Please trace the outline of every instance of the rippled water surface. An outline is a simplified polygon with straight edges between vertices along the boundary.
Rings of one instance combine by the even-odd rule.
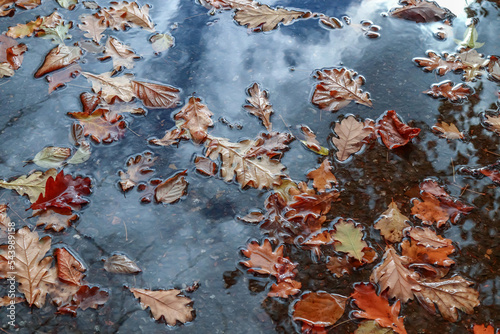
[[[482,127],[480,114],[496,107],[499,85],[485,76],[470,84],[476,91],[466,102],[453,103],[421,94],[433,84],[448,79],[460,83],[460,75],[449,73],[442,78],[418,68],[411,59],[425,56],[427,50],[454,53],[457,47],[453,39],[461,39],[468,19],[477,18],[478,41],[486,43],[478,51],[486,55],[500,55],[498,37],[500,32],[498,3],[487,1],[466,2],[457,0],[436,1],[456,14],[451,27],[447,27],[447,40],[438,40],[434,36],[442,22],[420,24],[383,15],[398,2],[387,0],[334,1],[322,0],[266,0],[266,4],[351,18],[351,26],[333,30],[320,26],[317,20],[301,20],[269,32],[253,32],[235,23],[232,11],[211,12],[193,0],[149,0],[151,18],[159,32],[171,31],[176,45],[162,54],[155,54],[148,40],[152,34],[139,28],[104,32],[127,44],[142,57],[129,72],[140,78],[181,88],[181,105],[176,109],[149,109],[146,116],[126,116],[128,129],[123,139],[111,144],[92,144],[92,157],[84,164],[65,166],[65,173],[91,177],[93,188],[77,223],[60,233],[38,232],[52,236],[53,247],[65,245],[80,256],[87,268],[86,280],[109,290],[111,299],[98,310],[79,311],[77,317],[55,314],[56,308],[48,302],[41,310],[18,304],[16,329],[6,325],[6,309],[0,309],[2,331],[12,333],[158,333],[171,330],[182,333],[300,333],[300,325],[290,319],[290,299],[266,298],[271,282],[268,277],[252,275],[241,264],[241,251],[249,240],[264,238],[258,227],[235,219],[253,209],[263,209],[267,190],[241,189],[237,183],[226,183],[219,177],[207,177],[195,172],[194,157],[203,154],[204,148],[189,141],[167,148],[150,145],[147,139],[161,136],[175,124],[171,116],[195,93],[211,109],[215,125],[209,133],[236,141],[253,137],[265,130],[258,119],[243,110],[247,88],[256,82],[269,92],[274,111],[273,129],[299,135],[298,125],[308,124],[322,145],[332,149],[329,157],[342,189],[341,200],[334,204],[328,218],[349,217],[361,223],[381,259],[385,242],[372,225],[393,199],[407,204],[403,212],[409,215],[411,192],[426,177],[436,177],[452,194],[477,208],[452,226],[438,231],[453,241],[457,251],[451,256],[456,262],[449,275],[458,274],[475,283],[481,303],[472,315],[462,315],[458,323],[447,322],[438,315],[430,315],[414,300],[401,307],[408,333],[469,333],[472,324],[492,322],[500,327],[500,250],[498,236],[500,225],[500,192],[487,177],[479,180],[457,172],[461,166],[481,167],[498,161],[500,137]],[[91,91],[91,85],[82,75],[49,95],[46,79],[32,76],[54,44],[45,39],[31,37],[20,40],[28,46],[22,66],[12,78],[0,78],[0,179],[10,179],[42,168],[24,163],[46,146],[70,147],[69,132],[74,120],[65,113],[81,110],[80,93]],[[375,119],[387,110],[395,110],[406,121],[423,130],[409,146],[392,151],[375,142],[344,164],[333,159],[333,124],[346,114]],[[118,170],[125,170],[129,157],[148,151],[159,157],[154,165],[155,177],[165,179],[187,168],[188,195],[173,205],[141,204],[141,193],[133,190],[125,194],[119,188]],[[365,77],[364,91],[370,92],[374,108],[352,103],[335,113],[319,110],[310,101],[315,82],[314,71],[338,66],[351,68]],[[154,321],[125,287],[152,289],[184,288],[199,280],[200,288],[189,295],[197,314],[193,322],[173,327]],[[310,253],[289,245],[285,252],[304,269],[296,275],[304,291],[325,291],[349,296],[355,282],[367,282],[377,262],[338,280],[312,259]],[[32,10],[18,10],[14,16],[0,18],[0,30],[50,14],[56,7],[66,20],[74,21],[68,46],[86,39],[76,26],[80,15],[93,12],[79,4],[72,12],[61,8],[52,0],[43,0],[41,6]],[[306,174],[322,160],[295,139],[281,161],[294,181],[307,181]],[[1,189],[0,203],[10,204],[9,216],[19,226],[34,226],[28,199],[10,190]],[[143,270],[139,275],[115,275],[103,270],[102,258],[119,251],[134,259]],[[430,129],[438,120],[455,123],[466,135],[466,140],[454,141],[439,138]],[[112,70],[112,62],[100,62],[95,55],[86,52],[80,65],[86,72],[101,73]],[[350,304],[333,333],[353,333],[359,320],[349,321]],[[363,35],[361,20],[369,20],[380,27],[380,37],[372,40]],[[7,284],[0,285],[0,295],[5,295]],[[109,6],[109,1],[97,1],[102,7]]]

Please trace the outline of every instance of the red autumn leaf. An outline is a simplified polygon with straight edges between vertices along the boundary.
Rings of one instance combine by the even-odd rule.
[[[61,281],[71,284],[76,285],[80,285],[84,275],[83,273],[86,269],[81,262],[78,261],[69,251],[64,248],[59,248],[54,251],[57,260],[58,276]]]
[[[478,178],[485,176],[489,178],[493,181],[495,185],[500,186],[500,160],[495,163],[481,168],[474,169],[466,168],[461,168],[460,172],[471,175]]]
[[[473,327],[474,334],[495,334],[495,329],[492,325],[488,325],[487,327],[484,325],[479,325],[475,324]]]
[[[354,291],[351,295],[356,306],[362,310],[360,311],[354,311],[353,313],[354,317],[374,320],[382,327],[392,328],[396,333],[403,334],[407,333],[404,326],[403,319],[405,318],[399,316],[401,305],[400,300],[397,301],[391,306],[386,298],[376,295],[375,285],[371,284],[360,283],[355,285]]]
[[[435,248],[419,245],[414,241],[404,240],[401,245],[402,255],[410,259],[410,263],[428,263],[434,265],[445,266],[445,267],[453,265],[456,262],[451,259],[447,257],[455,251],[454,247],[450,246]]]
[[[275,266],[278,262],[279,258],[283,257],[283,245],[279,246],[275,251],[272,250],[272,246],[269,240],[265,239],[262,245],[259,245],[257,241],[253,241],[246,247],[248,248],[242,251],[243,255],[250,259],[247,261],[241,262],[244,266],[248,267],[250,272],[256,272],[262,274],[269,274],[275,276],[278,274],[277,270]]]
[[[377,132],[381,137],[383,142],[387,148],[392,149],[400,147],[406,145],[411,139],[415,137],[422,131],[418,128],[413,128],[402,122],[394,110],[388,110],[385,114],[381,119],[379,119],[376,125]]]
[[[89,202],[81,196],[91,195],[90,194],[91,181],[89,177],[83,178],[79,176],[74,178],[70,175],[64,175],[63,170],[57,174],[55,179],[51,177],[47,179],[45,190],[45,194],[40,194],[38,200],[29,207],[33,210],[42,210],[53,209],[54,211],[69,215],[74,207],[78,208],[81,205]]]
[[[420,23],[441,21],[449,17],[453,17],[453,14],[449,10],[445,8],[441,8],[437,3],[433,1],[421,0],[403,0],[399,2],[404,6],[400,7],[393,8],[389,11],[389,15],[395,17]]]
[[[99,287],[95,286],[91,288],[87,285],[84,285],[75,293],[69,303],[63,305],[58,308],[58,313],[63,314],[70,314],[76,317],[78,308],[85,310],[89,308],[97,309],[100,306],[106,303],[109,298],[109,293],[105,290],[101,290]]]
[[[312,326],[327,327],[336,323],[343,315],[345,308],[345,304],[348,298],[344,296],[336,294],[332,294],[319,291],[321,292],[312,292],[302,295],[299,301],[295,303],[292,316],[293,320],[298,321],[298,320],[306,323]]]
[[[332,167],[328,159],[325,159],[320,166],[316,169],[308,173],[307,176],[309,179],[313,179],[313,185],[319,192],[323,192],[327,189],[331,189],[332,185],[338,185],[338,181],[334,175],[331,171]]]
[[[422,201],[414,198],[412,202],[414,206],[411,211],[413,215],[422,220],[423,223],[429,225],[436,223],[437,227],[440,227],[445,224],[449,219],[451,223],[457,223],[461,214],[467,214],[474,209],[474,208],[451,196],[434,180],[427,179],[420,184],[420,190]]]

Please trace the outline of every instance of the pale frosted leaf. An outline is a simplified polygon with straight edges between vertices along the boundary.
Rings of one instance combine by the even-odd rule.
[[[104,263],[104,269],[109,272],[113,273],[124,274],[134,274],[138,273],[142,271],[137,265],[137,264],[125,255],[121,254],[115,254],[106,259]]]
[[[37,153],[33,159],[33,162],[37,165],[43,168],[56,168],[61,166],[65,160],[71,156],[71,148],[55,147],[46,147]]]

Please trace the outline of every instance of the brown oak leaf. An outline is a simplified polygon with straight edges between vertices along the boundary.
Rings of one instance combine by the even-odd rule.
[[[455,71],[461,69],[465,67],[456,57],[445,53],[442,57],[433,51],[429,51],[427,54],[429,58],[414,58],[413,61],[417,63],[417,65],[424,68],[424,70],[431,72],[435,70],[438,75],[442,76],[447,73],[451,71]]]
[[[92,140],[98,143],[111,143],[118,140],[123,137],[127,126],[121,115],[116,115],[112,117],[109,116],[109,110],[100,108],[95,110],[90,113],[82,112],[70,112],[69,115],[78,120],[83,127],[85,136],[90,136]]]
[[[409,218],[402,214],[398,208],[397,204],[393,200],[389,205],[387,210],[383,212],[380,217],[374,225],[374,228],[381,231],[381,235],[388,241],[394,243],[400,242],[403,237],[403,230],[409,226]]]
[[[76,78],[76,77],[80,75],[82,69],[79,64],[73,64],[60,71],[58,71],[46,77],[49,84],[49,91],[48,89],[49,94],[58,89],[65,86],[69,82]]]
[[[180,128],[188,130],[192,138],[195,143],[203,143],[208,135],[208,128],[213,126],[213,122],[211,118],[213,114],[207,107],[207,106],[201,103],[201,99],[196,97],[191,97],[188,102],[174,117],[175,121],[184,120]]]
[[[173,108],[177,106],[180,98],[179,95],[179,89],[171,86],[132,80],[132,86],[136,97],[140,99],[144,104],[146,106],[150,108]]]
[[[71,215],[63,215],[54,211],[54,210],[49,209],[47,210],[41,210],[34,213],[33,212],[33,216],[37,216],[38,218],[36,226],[45,226],[45,231],[50,229],[56,232],[61,232],[66,228],[71,226],[74,222],[78,220],[79,216],[75,214]]]
[[[328,293],[319,291],[321,292],[311,292],[303,294],[298,301],[294,304],[292,318],[295,321],[301,321],[313,326],[326,327],[333,325],[341,318],[344,312],[346,301],[349,298],[341,295]]]
[[[130,158],[127,162],[127,172],[119,171],[119,175],[121,179],[119,183],[122,190],[127,191],[131,189],[139,183],[148,179],[154,171],[154,170],[150,168],[154,163],[158,157],[153,157],[153,153],[147,152]]]
[[[446,98],[453,102],[457,102],[461,101],[465,99],[475,91],[472,88],[465,84],[461,83],[456,85],[451,81],[448,80],[437,84],[433,84],[429,90],[422,92],[437,98],[442,97]]]
[[[320,192],[324,192],[328,189],[332,189],[332,183],[334,186],[338,185],[338,181],[334,175],[331,171],[332,167],[328,159],[324,159],[321,165],[316,169],[308,173],[307,176],[308,178],[313,180],[313,186]]]
[[[420,23],[441,21],[447,18],[450,18],[454,16],[449,10],[445,8],[441,8],[437,3],[433,1],[421,0],[401,0],[400,3],[404,6],[392,8],[389,12],[389,15],[395,17]]]
[[[270,120],[270,115],[274,112],[272,106],[269,101],[268,92],[261,90],[258,84],[254,83],[247,91],[249,97],[247,100],[248,105],[244,105],[244,107],[248,112],[257,117],[261,119],[262,123],[270,133],[272,130],[272,124]]]
[[[245,158],[254,158],[262,155],[266,155],[270,158],[274,158],[276,157],[281,158],[283,152],[289,149],[288,144],[295,139],[294,137],[288,133],[270,132],[269,134],[261,133],[259,137],[255,141],[245,154]]]
[[[280,23],[286,25],[290,24],[293,20],[300,18],[306,14],[305,12],[293,10],[289,10],[284,8],[272,8],[264,4],[255,3],[255,5],[242,7],[237,10],[234,16],[234,20],[239,24],[247,27],[256,31],[270,31],[277,28]]]
[[[98,44],[104,36],[102,33],[107,29],[107,25],[105,21],[105,17],[99,15],[97,13],[93,14],[88,14],[81,17],[81,24],[78,24],[78,26],[81,30],[85,32],[84,36],[92,39]]]
[[[447,257],[454,252],[455,248],[451,245],[437,248],[435,248],[417,244],[417,242],[410,240],[404,240],[401,245],[402,255],[408,258],[411,263],[428,263],[432,265],[436,265],[441,266],[448,267],[456,263],[451,259]]]
[[[339,161],[345,161],[352,155],[360,151],[364,145],[367,138],[371,135],[372,131],[362,122],[357,121],[354,116],[349,116],[336,124],[335,125],[334,130],[337,136],[332,138],[333,143],[337,149],[336,156]]]
[[[117,40],[116,38],[110,36],[107,40],[106,44],[104,48],[104,56],[98,59],[102,61],[106,60],[111,58],[113,63],[113,69],[114,73],[118,72],[125,68],[130,69],[134,68],[134,60],[141,59],[131,48]]]

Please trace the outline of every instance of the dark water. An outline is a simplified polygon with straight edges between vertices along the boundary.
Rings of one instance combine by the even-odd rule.
[[[479,115],[487,109],[496,109],[498,85],[484,77],[473,83],[476,93],[463,103],[452,103],[432,98],[420,93],[445,78],[459,83],[460,75],[450,73],[442,78],[417,68],[411,58],[425,56],[425,51],[452,52],[457,48],[453,38],[461,39],[468,16],[478,18],[479,41],[486,44],[478,50],[486,55],[499,55],[498,5],[493,2],[469,2],[471,8],[465,12],[465,1],[437,1],[457,16],[446,41],[438,41],[433,35],[442,23],[420,24],[382,16],[397,2],[382,0],[346,1],[266,1],[270,5],[305,9],[338,17],[350,16],[353,26],[366,19],[381,27],[381,38],[368,40],[358,26],[329,31],[313,20],[300,21],[267,33],[252,33],[234,22],[230,11],[209,15],[207,9],[191,0],[151,1],[151,17],[159,32],[169,31],[174,24],[175,47],[156,56],[147,40],[152,34],[137,28],[122,32],[105,30],[109,34],[130,45],[142,58],[132,71],[136,77],[180,87],[184,103],[193,92],[204,100],[217,120],[223,117],[229,123],[243,125],[242,130],[217,121],[210,133],[233,141],[254,137],[264,129],[258,120],[244,111],[245,90],[255,81],[268,90],[274,109],[273,130],[298,132],[297,125],[306,124],[315,131],[321,144],[331,148],[332,125],[339,117],[349,114],[376,119],[387,110],[394,109],[402,118],[423,129],[418,138],[405,148],[391,151],[376,143],[347,163],[332,162],[335,174],[344,189],[340,201],[334,205],[329,217],[350,217],[364,225],[368,240],[383,246],[384,242],[371,225],[393,198],[401,203],[410,203],[405,192],[431,175],[448,185],[449,192],[478,208],[455,225],[437,232],[453,240],[457,251],[452,257],[456,262],[449,275],[458,274],[473,282],[480,293],[481,304],[472,315],[463,315],[458,323],[449,323],[437,315],[432,317],[415,301],[405,304],[402,309],[408,333],[469,333],[471,324],[493,321],[500,326],[500,245],[498,239],[500,215],[500,193],[487,178],[479,180],[452,171],[464,165],[475,167],[495,163],[499,153],[500,137],[482,127]],[[65,167],[65,173],[92,177],[93,190],[89,204],[81,211],[78,223],[61,233],[50,233],[54,246],[66,245],[80,255],[88,268],[86,280],[110,290],[110,300],[98,310],[79,311],[77,318],[54,314],[56,309],[48,303],[41,309],[18,306],[17,329],[2,326],[7,333],[157,333],[172,330],[184,333],[292,333],[300,329],[289,317],[290,300],[265,298],[271,281],[248,273],[238,264],[242,259],[240,251],[250,239],[262,239],[261,230],[235,219],[252,209],[261,208],[268,193],[253,189],[241,191],[237,184],[226,184],[220,179],[204,177],[194,171],[194,155],[203,155],[203,148],[186,141],[177,147],[162,148],[148,145],[147,138],[159,137],[174,125],[170,115],[178,110],[148,110],[147,116],[126,116],[129,130],[123,139],[110,145],[92,145],[92,157],[83,164]],[[29,47],[22,66],[13,77],[0,79],[0,179],[25,175],[38,167],[23,164],[46,146],[70,146],[68,136],[73,120],[65,113],[80,110],[79,95],[92,87],[82,75],[66,87],[49,95],[45,79],[34,79],[33,74],[54,44],[43,38],[26,38],[21,41]],[[188,169],[188,197],[173,205],[140,204],[141,194],[133,190],[125,195],[118,188],[118,171],[123,170],[129,157],[146,151],[153,152],[158,158],[155,164],[156,177],[168,178],[178,170]],[[341,65],[354,69],[366,78],[365,90],[372,95],[373,109],[352,103],[336,113],[321,111],[310,103],[314,70]],[[154,321],[124,286],[153,289],[182,288],[199,280],[201,287],[191,295],[197,315],[192,323],[172,328]],[[287,247],[288,256],[305,268],[298,276],[303,291],[323,290],[348,296],[354,283],[368,281],[373,264],[351,275],[336,279],[310,259],[309,252]],[[305,181],[307,172],[317,167],[318,156],[294,140],[282,161],[292,179]],[[117,251],[127,253],[144,271],[137,276],[113,275],[103,270],[101,259]],[[0,190],[0,202],[10,204],[9,216],[19,225],[31,224],[28,200],[9,190]],[[27,11],[19,10],[13,18],[0,18],[0,31],[50,13],[59,6],[55,1],[46,0],[39,8]],[[433,134],[431,128],[439,120],[454,123],[469,136],[463,141],[448,141]],[[93,54],[87,54],[81,67],[86,71],[100,73],[112,70],[111,62],[99,62]],[[65,19],[77,21],[78,15],[92,12],[80,5],[73,11],[58,9]],[[358,321],[349,321],[330,331],[337,333],[353,333]],[[70,32],[73,37],[67,44],[84,40],[83,33],[74,27]],[[5,324],[4,310],[0,310],[0,323]],[[349,307],[340,322],[349,319]],[[489,258],[484,257],[487,249],[493,250]],[[110,4],[106,1],[96,1],[104,7]],[[408,204],[403,210],[408,215],[410,208]],[[383,249],[376,248],[381,258]]]

